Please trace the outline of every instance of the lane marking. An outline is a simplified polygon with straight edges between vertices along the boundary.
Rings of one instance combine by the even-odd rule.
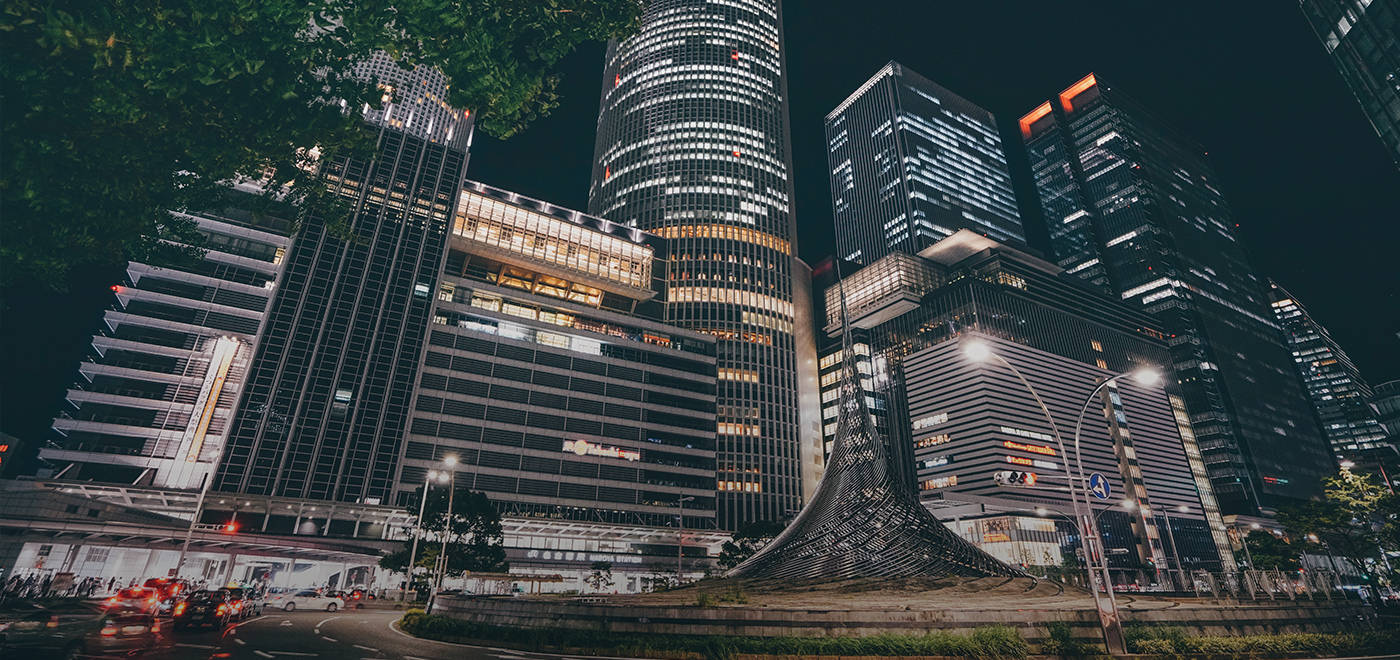
[[[290,620],[286,620],[284,619],[279,625],[279,626],[284,627],[289,627],[294,625]]]
[[[269,658],[269,659],[274,657],[272,654],[264,652],[260,650],[254,650],[253,652],[254,654],[264,658]]]
[[[245,645],[248,643],[247,642],[239,638],[234,638],[233,640],[236,644],[241,645]]]
[[[414,656],[410,656],[406,655],[404,657],[403,655],[403,660],[426,660],[426,659]]]
[[[327,623],[342,617],[338,616],[333,616],[325,619],[315,624],[315,628],[319,629]]]
[[[215,649],[219,647],[212,645],[197,644],[187,643],[177,643],[173,646],[180,647],[188,648],[207,649]]]
[[[271,653],[278,656],[312,657],[318,656],[318,653],[297,652],[287,651],[272,651]]]
[[[379,649],[371,647],[361,645],[357,644],[351,644],[356,648],[367,651],[377,653],[379,652]]]
[[[339,641],[335,639],[327,636],[322,635],[321,638],[326,641],[334,643],[338,642]]]

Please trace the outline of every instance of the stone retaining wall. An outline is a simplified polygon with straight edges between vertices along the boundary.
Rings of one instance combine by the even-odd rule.
[[[1093,610],[1051,609],[870,610],[786,609],[742,605],[711,607],[645,607],[533,598],[489,597],[441,598],[434,612],[486,625],[532,629],[557,628],[643,634],[816,637],[891,634],[920,635],[935,629],[964,635],[979,627],[998,624],[1015,628],[1029,642],[1036,645],[1046,636],[1046,624],[1057,621],[1068,622],[1079,639],[1102,640]],[[1355,603],[1272,602],[1231,606],[1196,603],[1153,609],[1121,609],[1125,623],[1180,627],[1189,635],[1232,635],[1355,630],[1369,611]]]

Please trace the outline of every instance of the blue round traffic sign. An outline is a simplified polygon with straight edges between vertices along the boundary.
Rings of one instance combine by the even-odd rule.
[[[1109,481],[1103,474],[1095,472],[1090,475],[1088,483],[1088,491],[1096,498],[1102,500],[1106,500],[1110,498],[1112,490]]]

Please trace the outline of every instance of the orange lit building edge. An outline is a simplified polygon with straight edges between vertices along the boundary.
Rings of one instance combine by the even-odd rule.
[[[1052,108],[1050,102],[1046,101],[1029,113],[1023,117],[1018,121],[1023,138],[1029,138],[1031,134],[1031,127],[1034,123],[1050,113]]]
[[[1094,74],[1090,73],[1070,87],[1060,93],[1059,98],[1063,109],[1067,112],[1073,110],[1072,103],[1073,98],[1093,87],[1097,86],[1097,82]]]

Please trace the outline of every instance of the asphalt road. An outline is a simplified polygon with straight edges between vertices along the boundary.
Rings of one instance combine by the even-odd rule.
[[[580,660],[580,656],[567,656],[533,653],[508,649],[459,645],[414,638],[390,626],[401,617],[401,611],[374,609],[344,611],[335,613],[302,611],[288,613],[269,609],[265,614],[219,631],[207,629],[170,631],[164,646],[142,657],[152,660],[297,660],[316,658],[331,660],[385,659],[400,660],[510,660],[555,659]]]

